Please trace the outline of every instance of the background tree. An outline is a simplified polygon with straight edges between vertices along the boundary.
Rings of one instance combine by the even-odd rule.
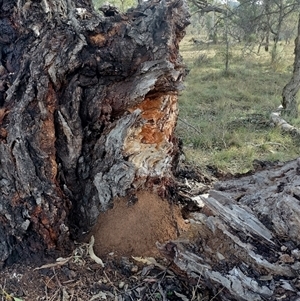
[[[262,45],[267,52],[272,45],[271,58],[271,63],[275,62],[277,57],[278,52],[277,45],[280,40],[286,40],[292,34],[295,27],[295,20],[300,4],[299,0],[281,0],[271,1],[267,0],[261,1],[248,0],[230,1],[225,5],[224,1],[202,1],[190,0],[190,4],[192,8],[193,14],[198,14],[209,21],[209,27],[210,37],[214,37],[215,42],[217,35],[224,36],[223,40],[226,44],[226,36],[225,31],[227,31],[230,39],[230,43],[239,42],[243,42],[246,48],[253,50],[254,46],[258,46],[258,54]],[[193,23],[198,19],[192,19]]]
[[[298,34],[296,39],[295,40],[295,52],[294,50],[295,57],[293,73],[291,80],[288,83],[284,88],[282,94],[282,103],[284,110],[285,113],[290,116],[294,117],[298,117],[298,105],[296,97],[300,87],[300,16],[299,14],[298,25]]]
[[[265,0],[264,3],[265,8],[264,13],[266,20],[267,30],[266,39],[266,43],[269,44],[269,37],[271,33],[273,40],[273,45],[271,55],[271,61],[274,62],[276,58],[277,54],[277,46],[280,39],[282,39],[282,32],[284,21],[288,18],[291,13],[298,11],[300,3],[299,0],[274,0],[276,1]]]

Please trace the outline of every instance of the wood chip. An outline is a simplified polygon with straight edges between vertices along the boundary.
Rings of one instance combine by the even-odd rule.
[[[104,267],[104,263],[103,262],[99,257],[95,255],[93,248],[95,241],[93,234],[90,239],[88,250],[89,255],[91,259],[95,261],[95,262],[103,267]]]

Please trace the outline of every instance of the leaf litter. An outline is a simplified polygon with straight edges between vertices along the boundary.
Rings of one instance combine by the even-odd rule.
[[[39,267],[17,264],[7,267],[0,272],[0,301],[68,301],[98,301],[102,300],[113,301],[167,301],[172,300],[179,301],[193,300],[209,301],[212,296],[204,287],[190,279],[184,274],[178,274],[172,263],[165,259],[149,257],[116,257],[112,254],[103,261],[99,258],[95,261],[91,252],[91,244],[84,243],[78,245],[71,255],[65,258],[59,258],[55,261]]]
[[[42,266],[30,265],[22,263],[12,265],[0,270],[0,301],[15,300],[20,301],[96,301],[100,300],[117,301],[200,301],[221,300],[213,289],[209,289],[210,284],[200,277],[197,281],[193,278],[189,278],[184,272],[180,271],[174,263],[157,252],[151,252],[156,257],[132,257],[128,255],[121,257],[116,252],[109,253],[104,256],[96,250],[101,259],[94,252],[94,239],[90,236],[90,243],[77,243],[75,249],[69,256],[48,262]],[[181,192],[185,188],[189,195],[190,189],[186,182],[182,182]],[[183,179],[189,178],[190,167],[181,175]],[[204,179],[197,179],[197,181],[206,183],[207,189],[211,185]],[[195,179],[195,174],[190,174],[191,179]]]

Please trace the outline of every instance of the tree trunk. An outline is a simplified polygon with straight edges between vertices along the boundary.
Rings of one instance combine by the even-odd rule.
[[[91,229],[101,211],[111,207],[115,197],[133,194],[143,186],[164,195],[172,185],[172,164],[177,154],[177,141],[173,134],[177,116],[177,93],[185,72],[178,51],[178,44],[184,35],[184,30],[188,23],[188,14],[184,3],[180,0],[145,2],[123,15],[108,7],[102,15],[94,11],[90,0],[52,0],[34,1],[0,0],[0,168],[0,262],[33,256],[38,251],[50,253],[54,250],[67,248],[71,237],[76,238]]]
[[[270,164],[257,161],[256,165],[261,169],[253,174],[216,183],[213,189],[204,195],[189,196],[198,209],[186,216],[190,223],[190,229],[177,240],[158,246],[163,254],[174,262],[176,266],[187,273],[191,278],[195,278],[198,287],[207,286],[212,289],[217,300],[245,300],[249,301],[262,300],[300,300],[300,283],[299,279],[300,265],[300,176],[300,158],[285,164]],[[192,181],[188,182],[188,192],[192,191],[195,186]],[[183,195],[188,196],[186,191]],[[194,207],[189,204],[189,208]]]
[[[269,50],[269,46],[270,40],[269,42],[270,36],[270,32],[271,30],[270,25],[271,27],[270,22],[270,4],[269,0],[265,0],[265,12],[267,20],[266,29],[266,38],[265,51],[268,52]]]
[[[295,41],[295,57],[293,74],[291,79],[288,83],[284,88],[282,94],[283,100],[282,98],[282,103],[284,110],[285,113],[290,116],[297,118],[298,116],[298,106],[296,97],[300,87],[300,16],[299,14],[298,27],[298,33],[297,37]]]

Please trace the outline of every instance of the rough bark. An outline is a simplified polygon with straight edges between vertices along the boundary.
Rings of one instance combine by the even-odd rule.
[[[216,183],[212,189],[206,194],[190,196],[199,209],[188,216],[191,226],[190,230],[182,234],[181,239],[162,245],[158,245],[162,252],[167,258],[172,259],[177,266],[191,277],[196,279],[196,283],[208,286],[218,295],[218,300],[299,300],[300,283],[299,279],[300,265],[300,185],[300,160],[299,159],[283,164],[274,164],[270,168],[263,162],[257,162],[257,166],[261,169],[253,174]]]
[[[177,92],[180,87],[185,71],[178,53],[178,44],[188,23],[187,9],[182,1],[145,2],[123,15],[114,10],[108,10],[103,14],[95,13],[89,0],[60,0],[26,1],[0,0],[0,154],[0,261],[14,260],[20,256],[29,257],[39,251],[43,252],[66,247],[70,241],[70,235],[77,237],[91,228],[100,212],[110,207],[115,197],[131,193],[142,187],[154,188],[161,194],[166,193],[172,181],[172,161],[176,159],[177,142],[173,134],[177,116]]]
[[[288,83],[284,88],[282,94],[282,103],[284,110],[284,112],[288,115],[296,118],[298,115],[298,105],[296,97],[300,87],[300,16],[299,14],[298,27],[298,33],[297,37],[295,41],[295,57],[293,74],[291,79]]]

